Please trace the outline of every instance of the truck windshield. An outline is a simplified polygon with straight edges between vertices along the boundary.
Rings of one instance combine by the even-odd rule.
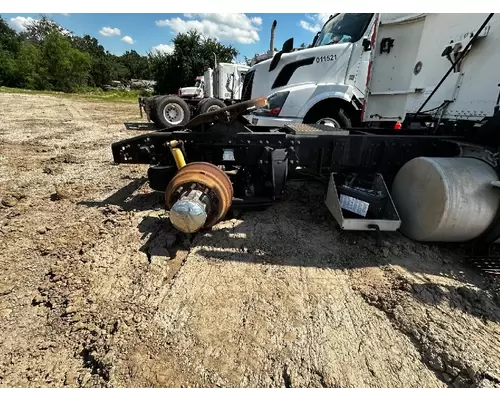
[[[201,85],[201,80],[198,80],[196,81],[194,86],[196,87],[200,87]]]
[[[373,14],[361,13],[340,13],[326,22],[316,41],[314,47],[329,45],[339,43],[351,43],[360,40],[369,25]]]

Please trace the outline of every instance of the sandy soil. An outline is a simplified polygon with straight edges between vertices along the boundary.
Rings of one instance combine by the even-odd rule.
[[[500,386],[500,301],[484,278],[461,264],[461,249],[451,246],[446,248],[412,243],[398,234],[383,235],[382,247],[376,247],[373,236],[339,231],[322,202],[322,188],[297,182],[289,188],[291,199],[261,212],[254,212],[219,224],[213,231],[187,240],[172,229],[163,210],[161,194],[151,192],[144,178],[148,166],[113,165],[110,148],[112,142],[138,133],[125,129],[124,122],[138,120],[137,105],[77,101],[48,96],[0,94],[0,312],[0,385],[6,387],[163,387],[485,387]]]

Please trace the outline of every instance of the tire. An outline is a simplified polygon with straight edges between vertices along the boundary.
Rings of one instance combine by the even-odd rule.
[[[179,97],[175,96],[165,96],[156,100],[155,112],[157,121],[154,121],[159,128],[170,128],[178,126],[183,126],[188,123],[191,118],[191,112],[187,103]]]
[[[195,111],[195,115],[198,115],[201,107],[206,101],[210,99],[211,98],[204,98],[200,100],[196,107]]]
[[[197,115],[202,114],[208,112],[214,111],[219,108],[225,108],[226,104],[222,101],[218,99],[214,98],[207,98],[199,104],[197,111]]]
[[[156,95],[154,96],[146,97],[145,99],[146,105],[149,110],[149,120],[157,124],[158,118],[157,119],[156,106],[156,100],[162,96]]]
[[[304,123],[309,124],[320,124],[329,125],[336,128],[352,128],[352,123],[351,119],[348,114],[341,106],[336,106],[330,110],[326,107],[322,107],[308,115],[304,119]]]

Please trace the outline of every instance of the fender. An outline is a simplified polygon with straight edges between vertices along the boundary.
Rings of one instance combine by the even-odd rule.
[[[352,86],[346,85],[320,85],[311,96],[309,99],[300,110],[296,116],[303,119],[306,116],[307,112],[320,102],[327,99],[332,98],[340,99],[345,101],[348,103],[352,103],[353,97]]]

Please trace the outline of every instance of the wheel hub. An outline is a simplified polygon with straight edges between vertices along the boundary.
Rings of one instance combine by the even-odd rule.
[[[168,121],[172,124],[178,124],[183,121],[184,115],[184,110],[177,104],[168,104],[164,109],[164,116],[167,121]]]
[[[341,128],[341,126],[339,122],[333,118],[329,117],[325,117],[327,118],[322,118],[315,123],[321,125],[326,125],[335,128]]]
[[[170,182],[166,190],[165,197],[166,206],[170,213],[170,219],[173,225],[179,230],[186,233],[194,233],[203,227],[210,228],[224,217],[232,204],[233,194],[233,188],[230,180],[224,172],[213,164],[202,162],[193,162],[180,169]]]
[[[221,107],[217,105],[214,105],[210,106],[207,110],[207,112],[210,112],[215,111],[221,108]]]

